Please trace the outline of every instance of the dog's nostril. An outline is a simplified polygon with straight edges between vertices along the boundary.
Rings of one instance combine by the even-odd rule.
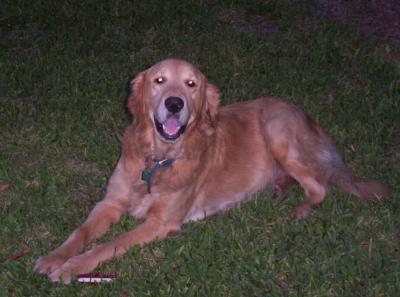
[[[172,113],[176,113],[180,111],[183,107],[184,106],[184,102],[181,98],[177,97],[168,97],[165,102],[165,105],[168,111]]]

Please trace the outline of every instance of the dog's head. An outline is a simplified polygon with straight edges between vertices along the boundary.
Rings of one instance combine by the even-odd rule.
[[[186,61],[175,59],[168,59],[160,62],[148,69],[138,74],[131,82],[132,89],[128,101],[128,109],[133,116],[137,126],[143,128],[151,126],[155,134],[162,142],[171,143],[175,143],[181,140],[189,130],[198,129],[208,134],[214,129],[217,119],[219,100],[219,93],[215,86],[209,83],[201,72],[194,66]]]

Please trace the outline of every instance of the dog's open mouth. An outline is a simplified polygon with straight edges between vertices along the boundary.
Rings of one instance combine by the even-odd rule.
[[[155,125],[158,133],[165,139],[169,141],[173,141],[180,137],[184,132],[186,128],[186,124],[182,125],[179,121],[175,116],[171,116],[168,118],[162,123],[155,117],[154,118]]]

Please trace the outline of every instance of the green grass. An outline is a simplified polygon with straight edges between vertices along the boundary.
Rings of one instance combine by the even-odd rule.
[[[400,290],[399,236],[400,232],[399,190],[400,170],[400,65],[387,57],[400,57],[400,52],[394,44],[378,42],[359,35],[352,28],[318,18],[311,1],[232,1],[37,1],[4,1],[0,19],[2,36],[0,54],[0,182],[9,181],[13,186],[0,194],[0,296],[159,296],[396,296]],[[290,211],[303,195],[301,188],[291,188],[286,199],[274,205],[270,201],[270,192],[265,192],[225,213],[216,215],[200,222],[185,225],[181,236],[150,244],[142,249],[133,248],[124,256],[102,266],[96,271],[118,274],[117,280],[110,284],[95,286],[52,284],[32,270],[36,258],[49,252],[63,241],[84,219],[103,192],[107,180],[119,155],[119,136],[130,119],[124,107],[127,82],[138,72],[160,60],[172,56],[186,59],[197,65],[221,90],[223,104],[269,95],[284,98],[302,107],[332,135],[351,169],[363,176],[374,177],[386,182],[392,190],[391,201],[364,205],[334,190],[319,209],[306,221],[293,221],[288,218]],[[135,222],[125,217],[105,238],[110,238],[133,227]],[[274,25],[274,30],[261,32],[254,21],[257,15]],[[9,256],[26,253],[13,261]]]

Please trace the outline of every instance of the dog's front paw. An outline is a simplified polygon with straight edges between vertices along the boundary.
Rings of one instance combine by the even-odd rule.
[[[303,201],[305,202],[301,202],[298,206],[294,208],[292,212],[291,217],[298,220],[305,219],[309,216],[310,208],[310,206],[307,201]]]
[[[71,258],[57,269],[48,274],[48,277],[50,281],[55,282],[61,281],[65,284],[69,284],[74,276],[80,273],[81,273],[80,265],[76,258],[78,257],[74,257],[72,258]]]
[[[62,265],[62,266],[48,274],[49,279],[53,282],[61,281],[65,284],[69,284],[77,275],[87,273],[92,271],[97,265],[97,263],[91,261],[90,257],[84,254],[77,256],[71,258]]]
[[[37,260],[35,264],[34,271],[35,271],[42,274],[49,274],[59,268],[67,259],[54,251],[46,256],[40,257]]]

